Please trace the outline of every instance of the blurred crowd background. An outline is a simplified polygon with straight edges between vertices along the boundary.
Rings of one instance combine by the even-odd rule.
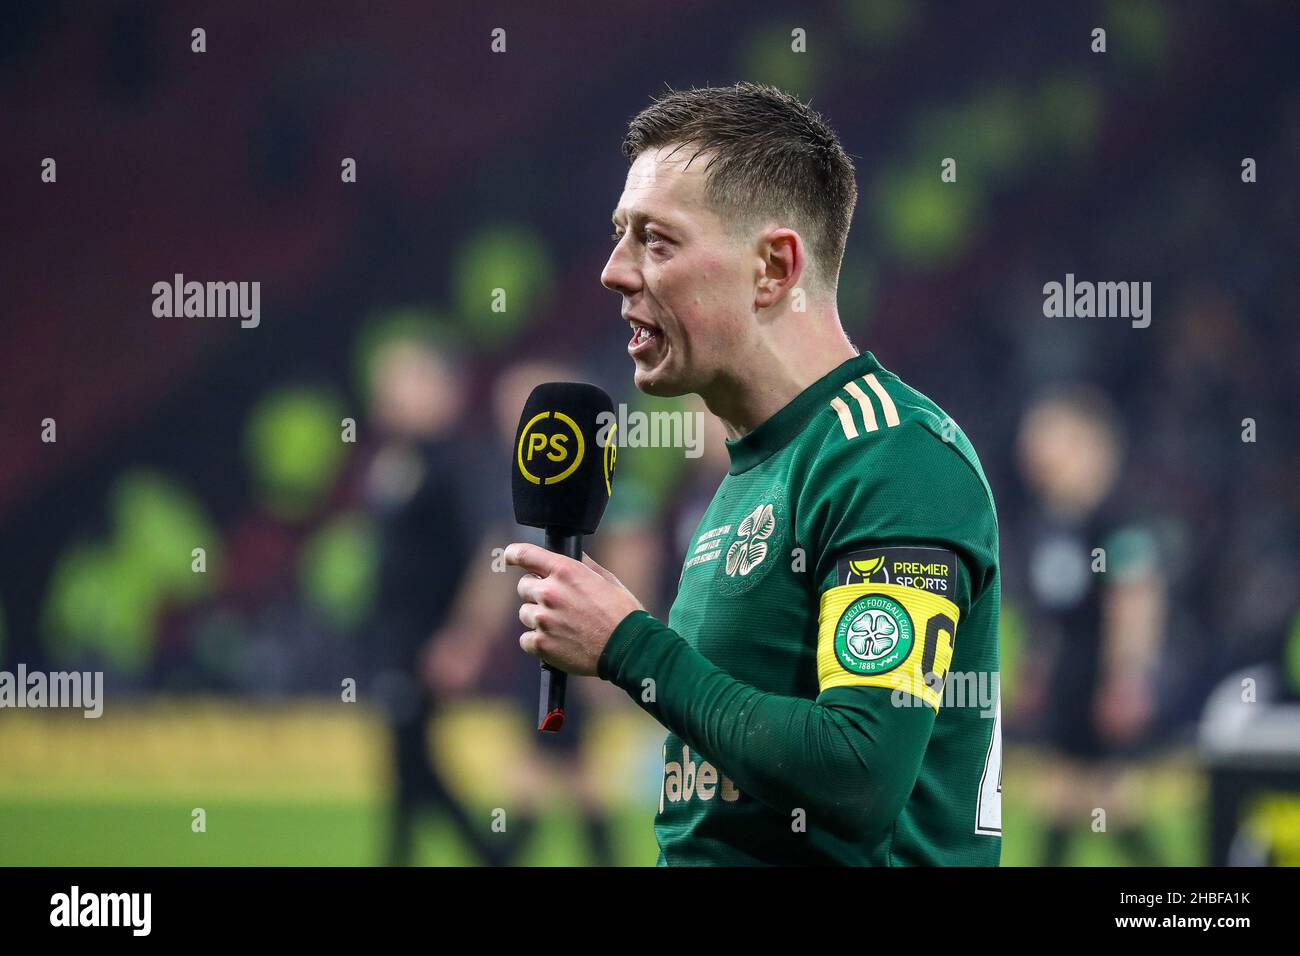
[[[812,99],[856,159],[861,195],[841,277],[840,312],[853,341],[951,412],[976,445],[998,502],[1003,552],[1004,862],[1094,864],[1300,861],[1300,724],[1286,722],[1300,698],[1300,333],[1300,180],[1300,16],[1291,2],[1011,4],[847,0],[807,6],[666,1],[560,13],[539,5],[312,4],[9,3],[0,18],[0,210],[0,668],[104,670],[105,717],[0,711],[0,863],[653,863],[660,731],[617,692],[578,680],[570,724],[556,741],[535,734],[536,664],[518,650],[514,579],[494,550],[531,533],[512,524],[506,454],[525,395],[541,380],[591,380],[636,410],[699,409],[635,394],[618,299],[598,283],[626,166],[618,150],[627,120],[662,88],[761,80]],[[1144,703],[1103,694],[1096,746],[1063,754],[1055,709],[1072,642],[1096,641],[1106,613],[1079,618],[1040,527],[1062,475],[1082,475],[1099,532],[1141,543],[1154,678]],[[707,450],[624,449],[610,511],[588,549],[666,617],[688,535],[727,465],[720,428],[710,419]],[[1077,279],[1152,283],[1152,322],[1043,316],[1043,283]],[[261,281],[261,323],[152,315],[154,282]],[[1063,393],[1096,429],[1041,428]],[[1097,830],[1094,808],[1122,807],[1124,841]],[[1077,784],[1099,767],[1115,785],[1104,798]],[[944,158],[957,159],[957,182],[940,181]],[[40,181],[45,157],[57,160],[57,182]],[[356,183],[341,181],[343,159],[356,159]],[[487,826],[503,810],[508,838]]]

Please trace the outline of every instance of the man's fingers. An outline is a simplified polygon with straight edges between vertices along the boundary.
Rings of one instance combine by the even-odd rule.
[[[527,574],[520,577],[517,583],[517,593],[522,601],[539,604],[543,603],[541,599],[541,586],[543,579],[531,574]]]
[[[531,631],[540,633],[544,629],[542,625],[541,618],[542,608],[535,604],[527,603],[521,605],[518,617],[521,623]]]
[[[522,650],[535,657],[543,658],[538,648],[538,642],[540,638],[540,633],[530,630],[521,635],[519,642]]]
[[[559,561],[567,560],[562,556],[543,548],[526,543],[516,542],[507,546],[504,553],[506,564],[516,566],[541,577],[550,576]]]

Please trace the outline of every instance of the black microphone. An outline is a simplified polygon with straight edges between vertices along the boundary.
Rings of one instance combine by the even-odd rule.
[[[525,404],[517,430],[512,463],[512,494],[515,517],[518,524],[544,529],[547,549],[581,561],[583,535],[595,532],[610,497],[617,449],[612,399],[601,388],[587,383],[553,382],[535,386]],[[538,726],[541,732],[557,732],[563,724],[567,674],[542,662]]]

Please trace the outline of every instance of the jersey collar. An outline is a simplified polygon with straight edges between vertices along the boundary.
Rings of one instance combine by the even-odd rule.
[[[865,352],[844,362],[805,389],[768,419],[741,438],[725,442],[731,462],[728,474],[735,475],[748,470],[770,457],[790,442],[833,397],[845,383],[871,372],[884,372],[883,368],[870,352]]]

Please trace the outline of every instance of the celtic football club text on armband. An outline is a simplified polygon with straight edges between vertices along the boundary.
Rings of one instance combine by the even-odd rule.
[[[683,745],[680,762],[667,760],[667,747],[664,748],[664,768],[659,807],[661,813],[666,802],[671,803],[694,800],[709,801],[716,798],[726,802],[735,802],[742,795],[732,780],[707,761],[694,762],[688,746]]]

